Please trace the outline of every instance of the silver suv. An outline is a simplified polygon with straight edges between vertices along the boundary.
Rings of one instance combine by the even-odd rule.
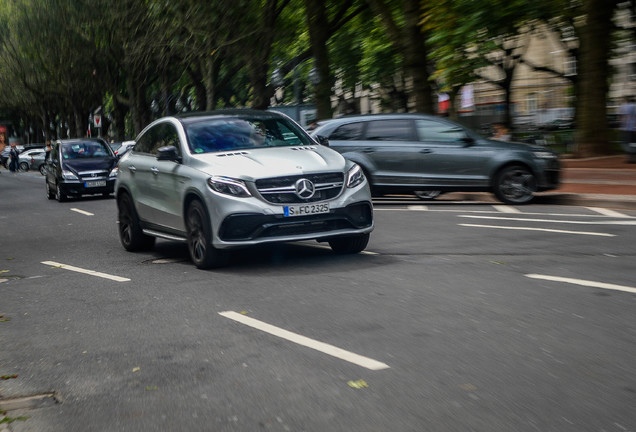
[[[369,186],[360,167],[329,148],[318,144],[288,117],[277,113],[252,110],[228,110],[163,118],[152,123],[141,132],[133,149],[119,160],[119,173],[115,187],[117,200],[119,237],[125,250],[134,251],[152,248],[157,237],[173,241],[186,242],[193,264],[202,269],[227,265],[229,249],[265,243],[310,240],[326,241],[337,253],[356,253],[365,249],[374,226],[372,205]]]

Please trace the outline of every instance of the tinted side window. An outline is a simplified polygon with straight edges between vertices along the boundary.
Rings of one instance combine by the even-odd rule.
[[[454,125],[442,122],[431,120],[416,120],[416,126],[420,141],[451,142],[456,142],[467,136],[463,129]]]
[[[332,134],[328,138],[331,140],[358,140],[362,138],[362,134],[363,122],[352,123],[343,125],[336,128]]]
[[[392,141],[409,141],[414,139],[411,128],[411,120],[376,120],[368,123],[366,137],[369,140]]]
[[[139,138],[134,148],[136,152],[146,153],[150,154],[157,155],[159,148],[166,146],[175,146],[179,155],[181,155],[181,150],[177,130],[171,123],[161,123],[148,130],[144,135]]]

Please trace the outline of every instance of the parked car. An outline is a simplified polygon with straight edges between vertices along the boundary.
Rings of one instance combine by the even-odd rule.
[[[115,152],[116,156],[120,158],[135,146],[135,141],[131,140],[132,141],[126,141],[122,142],[118,149]]]
[[[111,148],[116,155],[117,150],[121,147],[122,143],[123,142],[110,142],[108,143]]]
[[[423,199],[431,199],[444,192],[459,191],[492,191],[500,201],[510,204],[521,204],[531,202],[534,192],[558,188],[560,177],[560,164],[556,153],[541,146],[490,140],[458,124],[442,118],[419,114],[384,114],[344,117],[324,122],[310,134],[319,141],[327,144],[347,158],[361,166],[370,182],[374,194],[380,195],[388,193],[415,193]]]
[[[0,154],[0,162],[5,169],[9,169],[10,145],[6,145],[5,147]]]
[[[313,141],[301,127],[288,117],[279,113],[253,110],[226,110],[207,113],[187,114],[159,119],[147,126],[140,134],[133,149],[119,161],[119,173],[116,184],[119,236],[124,249],[131,251],[152,248],[156,237],[187,243],[190,256],[196,267],[203,269],[227,265],[229,249],[266,243],[311,240],[325,241],[338,253],[356,253],[365,249],[374,226],[370,190],[360,167],[334,151]]]
[[[45,161],[45,148],[40,149],[34,149],[26,150],[19,154],[19,167],[22,171],[35,170],[39,171],[43,176],[46,168]]]
[[[567,130],[575,129],[575,125],[573,119],[555,119],[540,126],[539,129],[548,131]]]
[[[51,152],[50,157],[47,161],[46,178],[46,194],[49,199],[56,199],[61,202],[66,200],[69,195],[77,197],[84,195],[100,194],[107,196],[114,192],[114,186],[117,173],[117,159],[109,145],[101,139],[87,139],[56,140]]]

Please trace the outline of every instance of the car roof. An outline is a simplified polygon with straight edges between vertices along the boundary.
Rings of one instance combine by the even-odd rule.
[[[176,115],[174,117],[184,124],[197,123],[204,120],[225,117],[245,117],[266,119],[281,118],[288,118],[284,114],[274,111],[266,111],[247,108],[236,108],[234,109],[223,109],[211,111],[199,112],[194,112]]]
[[[91,142],[95,142],[106,143],[107,145],[106,141],[101,138],[75,138],[71,139],[66,139],[58,140],[56,141],[62,144],[73,143]]]

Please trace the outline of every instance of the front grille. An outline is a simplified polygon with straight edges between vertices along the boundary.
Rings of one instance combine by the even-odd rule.
[[[107,177],[109,172],[105,170],[94,170],[90,171],[80,171],[77,173],[80,179],[83,180],[96,180],[103,179]]]
[[[332,199],[336,197],[341,193],[344,183],[344,173],[323,173],[321,174],[312,174],[280,177],[256,180],[255,184],[259,192],[267,202],[278,204],[288,204],[314,202],[322,201]],[[303,199],[296,195],[295,190],[295,183],[301,179],[308,179],[315,185],[315,193],[310,199]]]

